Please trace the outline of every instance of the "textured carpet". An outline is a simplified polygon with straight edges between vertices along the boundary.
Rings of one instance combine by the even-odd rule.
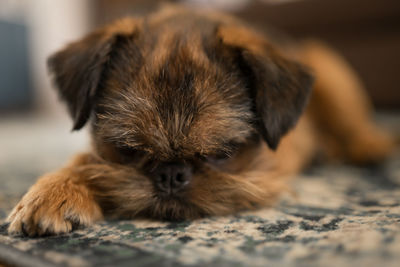
[[[185,266],[355,266],[399,266],[400,258],[400,153],[380,166],[365,168],[342,165],[313,167],[293,182],[294,195],[285,195],[276,207],[224,217],[214,217],[194,221],[176,222],[165,222],[140,220],[103,222],[86,229],[82,229],[67,235],[35,239],[7,236],[5,223],[0,228],[0,262],[21,266]],[[45,166],[41,166],[37,163],[41,160],[31,158],[30,162],[26,160],[24,169],[20,164],[11,165],[14,160],[0,162],[0,222],[23,193]]]

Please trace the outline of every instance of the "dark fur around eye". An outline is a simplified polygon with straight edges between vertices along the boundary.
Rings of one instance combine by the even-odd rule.
[[[216,164],[221,164],[230,159],[233,155],[232,153],[223,152],[219,152],[219,153],[211,155],[205,156],[204,159],[206,161],[209,163]]]
[[[126,146],[117,146],[116,148],[120,155],[122,155],[125,159],[130,160],[138,160],[146,156],[146,152],[141,150]]]
[[[206,155],[203,157],[205,161],[215,164],[221,164],[235,156],[244,144],[239,144],[235,142],[229,142],[229,143],[225,145],[226,149],[226,150],[217,151],[217,152],[212,154]]]

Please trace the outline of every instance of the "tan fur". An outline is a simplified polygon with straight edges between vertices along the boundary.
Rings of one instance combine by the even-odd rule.
[[[366,94],[361,82],[355,73],[342,57],[331,49],[326,45],[314,40],[304,41],[301,57],[303,61],[308,65],[312,67],[315,73],[316,77],[313,94],[310,103],[308,113],[313,120],[318,131],[319,138],[322,145],[325,146],[325,153],[337,159],[342,158],[354,163],[361,164],[376,162],[385,158],[394,148],[394,139],[388,133],[381,129],[373,122],[371,117],[373,112],[372,105]]]
[[[371,105],[356,74],[339,55],[325,45],[315,41],[307,41],[290,50],[286,50],[233,18],[207,14],[199,31],[187,31],[184,24],[174,23],[176,16],[187,16],[187,10],[170,8],[148,18],[146,27],[154,36],[143,34],[144,22],[140,19],[126,19],[101,29],[83,40],[72,44],[54,56],[50,62],[62,97],[69,105],[75,129],[82,127],[92,111],[94,117],[92,128],[92,152],[78,156],[67,166],[54,173],[45,175],[33,186],[9,215],[9,232],[15,234],[25,233],[31,236],[70,232],[75,225],[90,225],[106,216],[119,218],[148,217],[163,219],[190,219],[210,215],[222,215],[273,204],[282,191],[287,190],[286,181],[310,163],[315,155],[322,152],[331,159],[362,163],[376,162],[389,155],[393,146],[392,138],[371,121]],[[158,196],[151,179],[145,170],[145,166],[181,159],[193,165],[196,171],[188,188],[178,197],[167,199]],[[305,103],[307,92],[300,87],[307,85],[307,76],[302,66],[288,59],[288,55],[297,59],[312,69],[316,77],[314,89],[308,107],[293,130],[286,134],[297,120],[286,121],[286,111],[294,118],[301,112],[302,106],[292,107],[300,96]],[[77,84],[78,61],[67,61],[78,53],[96,64],[86,66],[87,75]],[[221,152],[231,156],[226,161],[206,160]],[[282,94],[279,87],[264,93],[264,87],[275,85],[288,86]],[[215,36],[202,35],[208,28],[212,29],[218,24]],[[254,68],[255,75],[241,72],[243,68]],[[281,123],[283,128],[276,134],[269,131]],[[265,113],[257,114],[253,110],[269,106]],[[281,138],[284,134],[276,151],[270,148]],[[187,23],[197,23],[189,12]],[[241,144],[236,150],[229,146],[229,142]],[[77,85],[88,93],[84,96],[74,85]],[[258,81],[246,85],[246,77]],[[237,56],[242,56],[242,62],[236,67]],[[99,45],[93,55],[92,43]],[[97,84],[101,84],[101,93],[97,93]],[[122,150],[127,149],[132,155],[125,155]],[[248,93],[250,85],[254,87],[254,92]],[[210,41],[204,49],[204,40]],[[260,103],[267,94],[266,103]],[[265,131],[259,129],[264,122]]]
[[[8,231],[13,234],[19,234],[21,231],[30,236],[43,235],[55,233],[65,233],[69,232],[75,227],[79,225],[86,226],[103,218],[101,210],[92,193],[83,182],[78,169],[81,164],[86,164],[87,160],[79,156],[69,166],[54,173],[48,174],[40,178],[37,182],[22,199],[10,214],[7,220],[11,222]]]

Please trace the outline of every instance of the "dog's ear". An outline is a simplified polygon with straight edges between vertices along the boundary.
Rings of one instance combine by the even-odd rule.
[[[313,79],[307,68],[296,62],[287,59],[263,37],[259,34],[241,26],[226,26],[222,25],[218,27],[217,35],[223,46],[227,47],[235,53],[235,61],[244,75],[250,90],[250,94],[254,101],[255,110],[257,118],[257,128],[271,149],[276,149],[282,136],[286,134],[296,123],[306,104],[312,87]]]
[[[78,130],[82,128],[90,117],[94,98],[101,82],[103,76],[111,53],[119,39],[130,37],[137,32],[139,21],[134,19],[123,19],[92,33],[80,40],[70,44],[60,51],[49,57],[48,62],[49,71],[53,74],[54,82],[59,92],[60,98],[67,103],[68,109],[73,119],[73,130]]]

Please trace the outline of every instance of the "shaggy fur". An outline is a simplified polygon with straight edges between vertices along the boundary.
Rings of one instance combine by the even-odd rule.
[[[286,178],[298,172],[308,164],[318,152],[332,159],[345,159],[359,163],[381,160],[391,151],[392,143],[390,138],[369,120],[369,104],[355,75],[343,60],[330,49],[320,43],[309,41],[291,47],[278,44],[239,21],[223,15],[190,11],[178,8],[167,8],[146,18],[128,18],[109,25],[68,46],[49,59],[49,66],[62,99],[66,102],[74,122],[73,129],[80,130],[90,118],[93,146],[91,153],[79,155],[66,167],[52,174],[44,175],[27,193],[9,216],[9,233],[24,233],[30,236],[68,232],[78,225],[89,225],[104,217],[130,218],[140,216],[164,219],[190,219],[210,215],[221,215],[271,204],[282,191],[286,190]],[[164,163],[181,162],[190,167],[193,173],[189,184],[181,194],[168,197],[159,195],[154,185],[153,170]],[[315,88],[308,108],[294,130],[289,132],[298,121],[310,97],[313,78],[304,64],[314,71],[316,78]]]

